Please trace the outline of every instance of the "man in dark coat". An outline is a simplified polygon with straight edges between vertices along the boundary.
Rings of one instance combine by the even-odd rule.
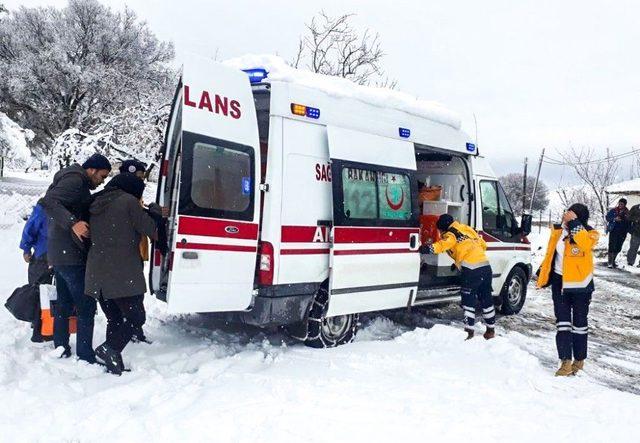
[[[57,298],[54,319],[54,346],[64,348],[60,357],[69,357],[71,353],[69,342],[69,318],[75,309],[77,317],[77,357],[91,363],[96,362],[92,344],[94,321],[96,306],[95,300],[85,295],[84,286],[86,255],[86,247],[84,243],[90,236],[88,220],[88,212],[91,201],[91,190],[99,186],[109,174],[111,166],[107,158],[99,154],[94,154],[81,165],[74,164],[57,172],[45,195],[38,203],[44,208],[48,218],[47,251],[48,264],[53,267],[56,280]]]
[[[619,201],[617,206],[609,210],[606,216],[607,223],[607,231],[609,235],[608,260],[608,268],[617,268],[616,259],[621,250],[627,235],[629,227],[629,211],[626,206],[628,201],[622,197]]]
[[[629,212],[629,234],[631,235],[629,249],[627,253],[627,262],[629,266],[633,266],[635,262],[640,246],[640,204],[635,204],[637,205],[632,206]]]
[[[124,369],[121,353],[144,320],[144,310],[140,308],[139,297],[147,291],[140,248],[141,236],[156,238],[156,223],[152,217],[148,215],[142,206],[141,199],[145,184],[141,179],[130,173],[123,173],[114,177],[101,192],[97,194],[90,208],[90,222],[92,230],[92,242],[88,257],[85,284],[86,294],[98,300],[107,318],[107,337],[105,342],[96,348],[96,356],[106,364],[109,371],[119,375]],[[160,214],[161,210],[156,203],[149,204],[150,211]]]

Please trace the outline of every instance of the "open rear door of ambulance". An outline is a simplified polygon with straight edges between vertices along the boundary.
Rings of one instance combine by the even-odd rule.
[[[168,280],[167,303],[170,312],[216,312],[245,310],[250,306],[253,292],[259,230],[260,210],[259,198],[260,154],[256,114],[250,82],[246,73],[203,58],[189,57],[183,67],[182,86],[181,147],[178,161],[179,177],[177,211],[172,238],[172,260]]]
[[[413,143],[336,127],[327,127],[329,150],[332,163],[332,181],[334,221],[332,246],[330,256],[329,303],[327,317],[346,314],[402,307],[412,302],[416,295],[420,268],[417,196],[417,184],[413,178],[416,170],[416,163]]]

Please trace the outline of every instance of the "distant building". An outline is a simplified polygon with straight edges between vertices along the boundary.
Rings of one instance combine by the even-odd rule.
[[[640,177],[635,179],[614,184],[606,188],[605,192],[609,195],[612,206],[619,198],[626,198],[628,202],[628,207],[632,206],[636,204],[640,204]]]

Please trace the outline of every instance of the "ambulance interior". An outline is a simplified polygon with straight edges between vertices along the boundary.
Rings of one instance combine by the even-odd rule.
[[[440,239],[436,224],[440,215],[448,213],[456,220],[466,224],[470,223],[471,206],[469,193],[470,189],[470,176],[466,160],[462,157],[441,151],[416,145],[416,152],[418,191],[419,214],[421,243],[425,244],[430,241],[435,242]],[[452,268],[453,261],[447,254],[433,255],[422,254],[421,258],[420,289],[454,285],[459,283],[459,272]]]

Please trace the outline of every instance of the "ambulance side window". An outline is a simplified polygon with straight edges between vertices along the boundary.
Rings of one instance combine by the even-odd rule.
[[[375,171],[365,169],[351,168],[343,168],[342,173],[343,209],[345,218],[350,219],[377,219],[378,208],[376,194],[376,175]]]
[[[342,223],[347,225],[370,226],[417,226],[417,208],[413,197],[418,193],[411,181],[410,173],[401,170],[372,165],[356,164],[339,165],[339,180],[334,181],[334,190],[335,196],[334,207],[338,225]]]
[[[484,231],[493,235],[497,235],[498,227],[497,221],[498,219],[499,209],[496,182],[490,181],[481,181],[480,184],[483,226],[482,227]]]
[[[410,220],[412,213],[412,202],[411,195],[410,180],[407,175],[394,173],[378,172],[377,176],[379,211],[379,218],[385,220]]]
[[[506,195],[497,181],[481,181],[480,185],[482,209],[483,230],[488,233],[504,241],[511,240],[515,232],[515,219]]]

